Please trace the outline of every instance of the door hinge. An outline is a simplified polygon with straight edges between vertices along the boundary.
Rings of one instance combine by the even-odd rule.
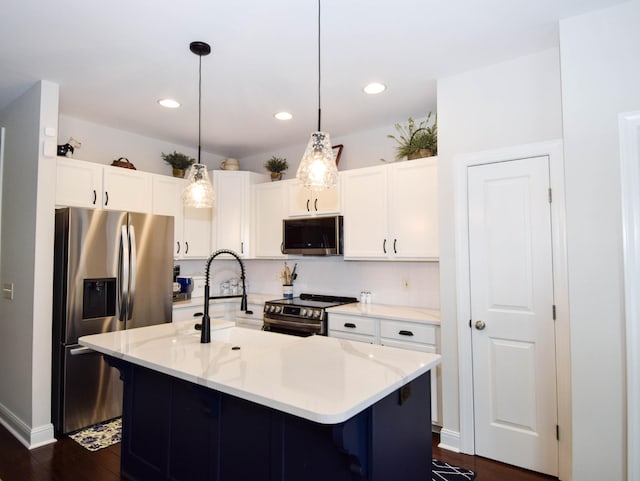
[[[552,190],[550,187],[548,190],[548,197],[549,203],[552,203]]]
[[[556,425],[556,438],[559,442],[559,425]]]
[[[556,305],[553,305],[552,308],[552,313],[553,319],[555,322],[556,318]]]

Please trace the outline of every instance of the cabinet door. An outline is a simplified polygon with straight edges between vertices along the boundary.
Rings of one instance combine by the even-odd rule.
[[[288,189],[284,182],[273,182],[269,183],[258,184],[253,187],[254,191],[254,244],[256,257],[278,258],[287,257],[281,252],[282,244],[282,221],[287,215],[287,210],[286,205]]]
[[[153,183],[152,214],[169,215],[174,217],[174,258],[180,257],[183,253],[185,249],[183,238],[183,208],[181,195],[185,184],[183,179],[160,175],[153,175]]]
[[[215,236],[215,249],[229,249],[241,255],[245,255],[245,243],[248,247],[248,241],[245,237],[247,231],[246,224],[249,218],[249,214],[247,206],[249,193],[247,172],[231,171],[214,171],[214,188],[216,196],[216,204],[214,208]]]
[[[381,166],[343,171],[342,176],[342,204],[344,219],[344,259],[356,259],[360,258],[379,259],[388,257],[392,247],[387,238],[387,213],[388,209],[387,192],[387,171],[386,166]]]
[[[437,366],[431,370],[431,401],[432,423],[440,425],[442,421],[440,415],[441,411],[439,399],[440,399],[441,383],[441,366]],[[437,353],[437,349],[435,345],[430,345],[407,342],[400,341],[391,339],[381,338],[379,343],[382,345],[404,349],[413,350],[431,353]]]
[[[388,249],[392,257],[398,259],[438,259],[438,188],[437,157],[432,157],[427,159],[395,163],[390,166],[389,185],[389,224]]]
[[[206,258],[211,254],[212,248],[211,236],[212,232],[212,208],[201,208],[185,207],[183,210],[183,228],[182,235],[184,247],[180,256],[183,258]]]
[[[151,174],[123,168],[110,166],[104,166],[103,177],[103,208],[109,210],[131,211],[145,213],[151,213],[152,185]]]
[[[103,167],[102,165],[80,160],[63,157],[57,157],[56,182],[56,205],[61,206],[77,207],[102,208],[102,175]]]
[[[303,187],[295,180],[287,181],[287,185],[289,189],[289,216],[295,216],[337,214],[341,212],[340,193],[340,182],[333,188],[317,192],[311,191]]]

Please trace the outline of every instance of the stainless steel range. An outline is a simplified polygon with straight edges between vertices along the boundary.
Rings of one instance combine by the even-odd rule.
[[[327,335],[327,308],[350,303],[358,302],[358,298],[308,294],[302,293],[299,297],[269,301],[265,303],[263,314],[263,330],[306,337],[312,335]]]

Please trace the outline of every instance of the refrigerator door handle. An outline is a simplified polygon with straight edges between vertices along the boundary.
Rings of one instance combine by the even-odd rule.
[[[70,350],[69,353],[73,356],[89,354],[98,353],[88,347],[78,347],[80,348],[75,348]]]
[[[129,269],[130,264],[129,261],[129,243],[126,224],[121,227],[120,252],[119,281],[120,282],[119,297],[119,305],[120,309],[119,316],[119,321],[124,321],[127,317],[127,313],[126,311],[128,303],[128,299]]]
[[[130,276],[129,297],[129,301],[128,314],[127,321],[132,319],[134,303],[135,299],[136,281],[137,254],[135,230],[133,225],[129,225],[129,230],[130,254]]]

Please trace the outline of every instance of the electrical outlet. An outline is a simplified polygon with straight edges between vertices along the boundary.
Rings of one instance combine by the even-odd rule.
[[[409,289],[410,287],[410,283],[408,279],[404,279],[403,282],[403,288],[405,289]]]

